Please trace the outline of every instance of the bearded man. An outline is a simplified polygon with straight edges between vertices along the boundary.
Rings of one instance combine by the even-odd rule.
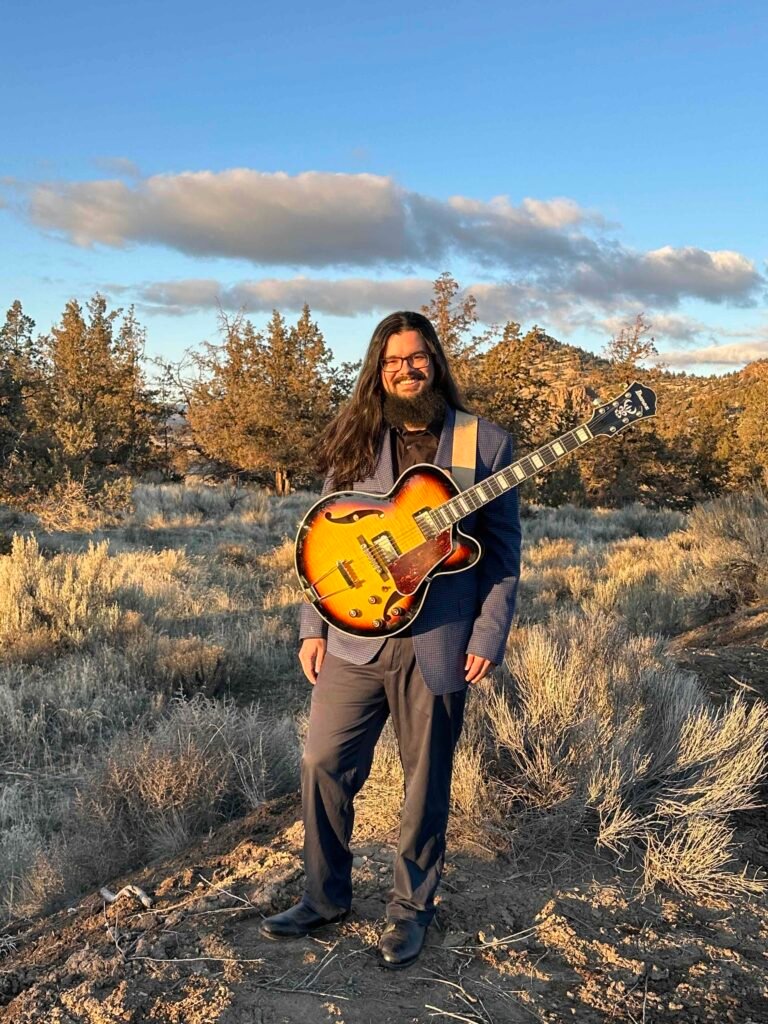
[[[405,967],[418,957],[435,912],[434,896],[443,870],[453,755],[461,730],[468,685],[478,683],[502,659],[514,609],[520,562],[520,529],[517,490],[512,489],[462,520],[462,529],[476,537],[485,549],[483,557],[467,571],[437,576],[432,584],[418,618],[406,629],[384,639],[352,637],[328,626],[311,605],[302,606],[299,660],[313,688],[309,726],[302,763],[305,891],[299,904],[262,922],[261,933],[270,939],[300,937],[348,916],[352,897],[350,840],[354,816],[353,799],[369,775],[377,740],[388,717],[392,717],[405,777],[405,795],[386,924],[378,945],[384,967]],[[327,474],[323,492],[352,489],[379,494],[390,492],[398,476],[410,466],[430,462],[450,470],[456,410],[466,411],[435,329],[427,318],[413,311],[390,314],[375,328],[352,397],[320,438],[321,466]],[[477,483],[514,461],[510,434],[482,418],[478,419],[474,477]]]

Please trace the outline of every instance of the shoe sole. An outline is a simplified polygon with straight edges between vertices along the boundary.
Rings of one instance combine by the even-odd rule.
[[[399,962],[390,962],[386,960],[380,954],[379,959],[379,963],[381,967],[387,970],[400,970],[411,966],[417,962],[421,953],[419,953],[414,957],[405,961]]]
[[[325,928],[333,926],[341,923],[350,915],[344,914],[337,918],[333,919],[306,931],[284,934],[278,934],[259,928],[259,935],[273,941],[289,941],[301,938],[306,937],[320,931]]]

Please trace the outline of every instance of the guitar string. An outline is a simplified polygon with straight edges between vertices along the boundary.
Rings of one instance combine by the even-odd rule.
[[[490,481],[515,467],[527,462],[531,467],[523,479],[511,481],[511,486],[493,495],[490,499],[482,500],[476,507],[472,507],[458,519],[443,529],[438,529],[437,536],[447,531],[463,519],[519,485],[531,477],[553,465],[587,444],[598,436],[616,436],[623,429],[642,419],[646,418],[646,414],[642,414],[625,424],[613,435],[599,435],[594,432],[602,423],[615,416],[615,408],[612,401],[620,402],[621,398],[611,401],[609,408],[595,416],[586,423],[581,424],[506,467],[492,474],[484,480],[442,502],[439,508],[455,502],[469,492],[485,486]],[[412,515],[407,518],[403,530],[397,534],[398,539],[409,542],[415,539],[420,539],[425,542],[433,538],[426,537],[420,527],[409,524],[408,519],[413,519]],[[553,445],[559,442],[564,444],[566,438],[576,440],[576,446],[559,455],[553,451]],[[590,436],[581,442],[576,435],[578,431],[585,428],[590,431]],[[548,449],[556,457],[550,462],[545,461],[541,453]],[[539,455],[545,464],[538,468],[532,461],[534,455]],[[426,510],[434,514],[435,508]],[[470,504],[466,498],[465,503]]]
[[[426,536],[418,525],[413,525],[413,514],[399,512],[397,505],[392,505],[388,513],[395,521],[390,531],[380,531],[394,533],[395,539],[408,543],[415,539],[424,543],[437,537],[451,529],[457,523],[502,495],[509,492],[540,470],[531,461],[531,456],[540,452],[548,445],[539,449],[496,472],[486,479],[459,493],[451,496],[436,507],[423,510],[431,514],[438,508],[443,508],[472,491],[478,491],[484,487],[491,492],[492,496],[486,500],[482,499],[477,506],[470,506],[470,499],[464,498],[465,503],[471,507],[460,518],[442,529],[438,528],[434,538]],[[493,486],[488,482],[509,471],[515,466],[522,466],[523,463],[530,463],[531,469],[522,480],[510,481],[510,486],[502,489],[497,493],[493,493]],[[578,442],[575,448],[569,449],[561,456],[556,456],[552,462],[545,463],[542,468],[547,468],[588,442],[589,438],[584,442]],[[579,429],[579,427],[550,443],[553,444]],[[366,542],[375,546],[375,538],[366,537]],[[392,560],[384,560],[387,566],[392,564]],[[406,553],[415,549],[408,546]],[[376,549],[380,554],[380,548],[376,545]],[[356,492],[347,492],[354,496]]]

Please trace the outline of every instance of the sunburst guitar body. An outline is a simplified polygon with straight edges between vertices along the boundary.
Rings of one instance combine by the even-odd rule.
[[[305,595],[327,622],[346,633],[357,637],[379,637],[397,634],[406,628],[419,613],[434,575],[464,571],[476,563],[483,552],[479,543],[453,524],[441,530],[433,523],[432,512],[461,493],[451,477],[438,467],[421,463],[405,471],[388,494],[379,495],[353,491],[332,493],[320,499],[306,515],[299,530],[296,545],[296,570]]]

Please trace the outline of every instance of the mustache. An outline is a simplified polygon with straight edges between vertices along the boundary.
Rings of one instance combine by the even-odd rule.
[[[425,375],[418,373],[411,373],[409,375],[397,378],[395,382],[397,384],[408,381],[418,381],[426,379]]]

